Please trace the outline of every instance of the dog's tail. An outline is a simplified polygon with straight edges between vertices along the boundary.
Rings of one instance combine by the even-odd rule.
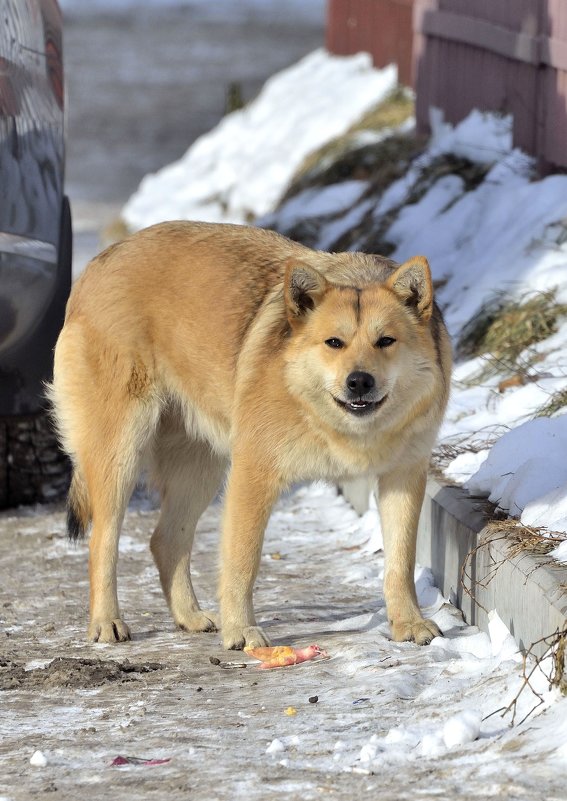
[[[83,477],[75,467],[73,473],[67,500],[67,530],[69,539],[73,541],[83,538],[85,534],[92,517],[91,507],[86,484]]]

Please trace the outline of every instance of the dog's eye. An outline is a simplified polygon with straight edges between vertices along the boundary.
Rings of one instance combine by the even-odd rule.
[[[338,338],[334,337],[327,339],[325,342],[326,345],[332,348],[339,349],[344,347],[344,345],[343,341]]]
[[[376,347],[381,348],[385,348],[389,347],[396,342],[395,338],[387,336],[382,336],[384,337],[380,337],[376,343]]]

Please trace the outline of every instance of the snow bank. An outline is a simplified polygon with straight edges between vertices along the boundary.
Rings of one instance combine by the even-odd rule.
[[[286,234],[301,219],[313,220],[320,213],[319,228],[313,246],[326,250],[347,231],[355,228],[369,212],[378,227],[386,214],[395,218],[381,237],[396,247],[391,257],[400,262],[417,254],[427,254],[434,278],[443,285],[438,295],[451,336],[457,341],[463,329],[497,293],[516,298],[553,289],[559,302],[567,303],[567,241],[565,221],[567,214],[567,177],[558,175],[534,182],[533,160],[512,147],[511,118],[475,112],[455,127],[444,123],[439,115],[433,114],[433,135],[426,151],[412,164],[406,173],[378,196],[370,196],[367,188],[345,213],[340,206],[341,199],[353,201],[352,181],[301,192],[266,219],[270,226]],[[485,495],[523,522],[567,532],[567,469],[565,465],[564,419],[532,420],[556,393],[567,389],[567,321],[563,322],[556,334],[520,356],[520,363],[535,363],[525,384],[498,391],[503,374],[482,380],[477,379],[486,363],[482,357],[461,362],[455,368],[450,407],[440,436],[443,444],[457,450],[445,469],[449,479],[467,483],[472,492]],[[415,203],[415,188],[438,157],[453,154],[489,168],[485,179],[471,189],[458,174],[441,175]],[[364,235],[352,249],[364,248]],[[335,208],[324,201],[335,198]]]
[[[476,473],[466,482],[465,487],[475,494],[486,495],[502,509],[516,516],[521,515],[527,505],[532,507],[534,501],[556,491],[567,481],[567,414],[554,419],[539,418],[521,425],[503,436],[497,441]],[[530,524],[534,525],[538,514],[531,513]]]
[[[567,215],[567,177],[558,175],[534,182],[528,158],[517,150],[511,150],[503,119],[482,114],[489,124],[483,135],[478,111],[451,131],[445,125],[432,140],[430,153],[443,150],[481,161],[488,151],[495,161],[484,182],[470,192],[456,175],[441,177],[417,203],[403,208],[385,237],[397,245],[393,258],[401,261],[418,252],[428,255],[435,279],[447,282],[438,294],[451,335],[457,340],[464,327],[496,293],[518,298],[538,292],[555,290],[558,302],[567,302],[567,246],[563,240],[561,222]],[[476,381],[484,364],[482,357],[457,364],[447,418],[440,435],[443,442],[463,451],[446,467],[449,477],[466,482],[467,489],[489,498],[525,524],[542,526],[554,531],[567,532],[566,416],[532,420],[554,395],[567,389],[567,321],[552,338],[536,345],[519,358],[527,365],[536,354],[528,383],[499,392],[498,386],[503,374]]]
[[[567,304],[567,176],[556,175],[535,181],[533,160],[512,147],[511,118],[475,112],[455,127],[444,122],[440,113],[432,113],[433,136],[427,150],[385,191],[373,189],[371,182],[351,180],[299,193],[261,222],[285,233],[305,220],[315,232],[314,248],[331,249],[340,237],[371,219],[379,226],[387,214],[393,221],[379,236],[394,246],[393,258],[400,261],[422,252],[429,258],[434,279],[442,285],[438,295],[451,336],[457,341],[463,329],[498,292],[510,297],[555,289],[557,301]],[[196,142],[180,161],[145,179],[124,210],[127,225],[137,228],[170,218],[192,218],[243,223],[273,210],[304,156],[347,129],[391,90],[397,78],[394,69],[374,70],[367,54],[339,59],[319,50],[269,80],[255,102],[224,119],[217,128]],[[449,410],[441,434],[442,444],[455,453],[446,466],[447,476],[490,498],[525,523],[567,533],[566,417],[532,420],[556,393],[567,390],[567,319],[554,335],[519,357],[531,365],[526,382],[499,392],[500,375],[479,380],[484,361],[479,357],[456,364]],[[414,191],[436,159],[450,153],[487,167],[486,178],[473,186],[456,174],[431,177],[428,191]],[[567,560],[567,544],[555,554]],[[365,247],[362,238],[352,249]]]
[[[123,210],[124,220],[130,228],[137,229],[168,219],[196,219],[217,222],[244,223],[273,209],[285,190],[291,178],[306,156],[334,137],[341,135],[369,109],[386,96],[396,86],[397,74],[394,66],[375,71],[368,53],[347,57],[335,57],[320,49],[268,80],[258,98],[243,109],[226,116],[216,128],[196,141],[181,160],[144,179]]]
[[[468,159],[474,162],[492,164],[508,154],[512,149],[512,130],[513,120],[511,116],[507,115],[500,117],[485,114],[475,109],[456,127],[444,122],[443,115],[439,109],[432,108],[430,112],[430,120],[432,135],[428,151],[433,154],[451,153]]]

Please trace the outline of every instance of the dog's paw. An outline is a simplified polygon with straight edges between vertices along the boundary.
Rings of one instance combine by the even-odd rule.
[[[223,636],[223,645],[228,650],[242,650],[245,646],[254,648],[268,646],[270,645],[270,641],[259,626],[243,627],[231,626],[223,628],[222,632]]]
[[[186,614],[176,616],[175,621],[178,627],[183,630],[189,632],[215,632],[219,630],[220,626],[220,619],[218,614],[207,611],[200,610]]]
[[[392,624],[392,633],[394,641],[412,641],[419,645],[428,645],[436,637],[443,636],[441,631],[435,623],[428,619],[419,619],[409,622],[398,622]]]
[[[94,620],[90,622],[88,630],[88,639],[93,642],[110,643],[124,642],[130,640],[131,636],[129,628],[123,620],[119,618],[109,620]]]

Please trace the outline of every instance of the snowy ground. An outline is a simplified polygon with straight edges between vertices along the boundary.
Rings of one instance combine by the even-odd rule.
[[[380,236],[395,246],[391,257],[399,261],[420,253],[429,257],[434,278],[442,285],[437,295],[455,343],[468,323],[501,292],[507,298],[524,298],[554,290],[557,303],[567,304],[567,177],[559,174],[535,181],[534,164],[526,155],[512,148],[511,119],[474,112],[454,130],[436,112],[432,117],[434,135],[428,147],[402,178],[377,192],[368,180],[351,180],[324,187],[306,189],[270,214],[304,157],[318,145],[346,129],[387,94],[396,81],[391,69],[375,71],[364,54],[346,58],[330,57],[320,51],[271,79],[256,101],[197,142],[180,161],[144,181],[124,209],[125,220],[135,229],[169,217],[243,222],[264,213],[258,223],[287,233],[301,219],[316,229],[315,247],[329,250],[341,235],[361,225],[379,227],[389,216],[391,221]],[[556,394],[567,391],[567,319],[563,314],[555,334],[519,357],[527,366],[521,383],[498,390],[505,373],[479,379],[486,357],[460,361],[455,368],[451,401],[440,441],[455,453],[446,466],[447,477],[490,499],[525,524],[567,534],[567,472],[564,455],[567,450],[567,415],[534,419]],[[416,189],[428,168],[442,154],[453,154],[485,167],[487,176],[473,189],[457,174],[442,175],[415,199]],[[377,141],[389,131],[359,136],[359,143]],[[558,559],[567,559],[567,542],[553,552]],[[364,238],[351,249],[364,249]]]
[[[421,602],[446,633],[426,648],[390,642],[381,589],[382,553],[374,554],[375,512],[360,520],[332,488],[317,485],[300,489],[280,501],[269,525],[255,600],[259,619],[277,644],[318,644],[328,650],[331,659],[273,671],[257,671],[253,667],[225,669],[212,665],[208,658],[252,663],[245,655],[223,652],[218,635],[187,635],[173,630],[147,544],[158,513],[134,509],[128,513],[121,543],[120,592],[123,609],[135,637],[130,644],[111,646],[85,644],[87,547],[67,544],[61,511],[2,518],[4,599],[1,616],[5,636],[0,663],[0,796],[3,801],[23,801],[49,791],[63,801],[88,793],[90,798],[121,798],[264,799],[273,795],[301,799],[371,797],[388,799],[451,798],[563,799],[567,743],[566,699],[560,699],[536,676],[535,685],[544,692],[545,704],[523,723],[519,723],[538,701],[528,690],[521,695],[514,726],[509,715],[491,714],[510,703],[521,687],[521,667],[514,644],[495,620],[491,637],[463,624],[457,611],[444,603],[423,571],[416,576]],[[213,604],[219,507],[214,504],[200,522],[195,559],[198,592],[205,603]],[[117,755],[171,760],[157,766],[110,766]]]
[[[464,625],[457,611],[443,602],[424,571],[416,576],[421,603],[446,634],[425,648],[390,642],[381,590],[382,561],[374,511],[360,520],[331,488],[304,487],[281,501],[270,521],[256,594],[258,617],[276,643],[302,645],[315,642],[328,651],[331,659],[277,671],[213,667],[208,657],[240,662],[241,655],[223,652],[218,635],[190,636],[173,630],[147,546],[157,513],[134,509],[128,513],[121,542],[120,591],[124,612],[135,634],[132,643],[111,647],[84,643],[87,608],[86,544],[73,549],[65,540],[62,511],[0,518],[4,546],[0,559],[4,581],[0,620],[6,636],[1,656],[0,798],[19,801],[48,791],[67,801],[86,791],[93,799],[110,797],[220,799],[283,797],[307,799],[368,797],[399,800],[495,797],[552,801],[566,798],[564,775],[567,756],[567,704],[539,673],[533,680],[545,703],[521,723],[539,701],[528,688],[520,695],[515,720],[501,713],[522,688],[522,666],[513,643],[494,617],[490,636]],[[441,177],[415,204],[403,204],[433,150],[405,177],[376,198],[365,181],[358,180],[292,199],[279,213],[319,219],[323,244],[369,215],[400,207],[387,234],[397,244],[396,259],[418,250],[430,257],[435,276],[447,280],[440,294],[453,335],[496,285],[511,289],[559,284],[565,293],[565,252],[556,222],[567,214],[567,177],[531,182],[529,161],[510,150],[506,123],[475,118],[456,132],[438,125],[433,148],[460,148],[494,163],[488,179],[468,193],[457,176]],[[518,425],[526,414],[525,386],[497,394],[493,385],[464,391],[456,382],[444,437],[476,435],[483,424],[476,415],[489,416],[489,425],[515,429],[521,441],[507,448],[494,478],[487,477],[487,493],[509,468],[511,455],[525,453],[529,441]],[[196,545],[197,590],[204,603],[213,604],[219,508],[213,505],[202,519]],[[181,186],[193,192],[191,176],[183,171],[192,156],[152,178],[153,208],[165,216],[205,217],[207,203],[163,208]],[[288,85],[278,104],[254,109],[267,123],[257,149],[249,151],[242,175],[248,178],[271,130],[281,127],[305,88],[287,80],[300,70],[279,76]],[[340,115],[345,128],[379,98],[370,91],[349,117],[343,110],[347,81],[319,55],[322,71],[319,93]],[[533,429],[533,468],[542,453],[561,463],[560,417],[542,421],[550,435]],[[561,387],[564,370],[551,342],[544,343],[546,376],[532,386]],[[367,62],[344,59],[346,77],[358,63],[373,87],[384,87],[391,74],[374,75]],[[161,765],[110,767],[117,755],[171,760]],[[313,104],[304,111],[322,141],[333,133]],[[265,193],[276,201],[286,182],[264,168]],[[560,473],[538,464],[542,483]],[[288,181],[297,164],[283,156]],[[210,135],[219,153],[226,149],[217,132]],[[242,197],[235,160],[234,194]],[[317,71],[313,68],[309,92],[315,92]],[[561,327],[554,340],[559,348],[565,341]],[[476,366],[467,362],[457,369],[473,373]],[[314,143],[304,131],[297,141]],[[137,226],[153,222],[140,215]],[[130,207],[143,197],[143,185]]]

